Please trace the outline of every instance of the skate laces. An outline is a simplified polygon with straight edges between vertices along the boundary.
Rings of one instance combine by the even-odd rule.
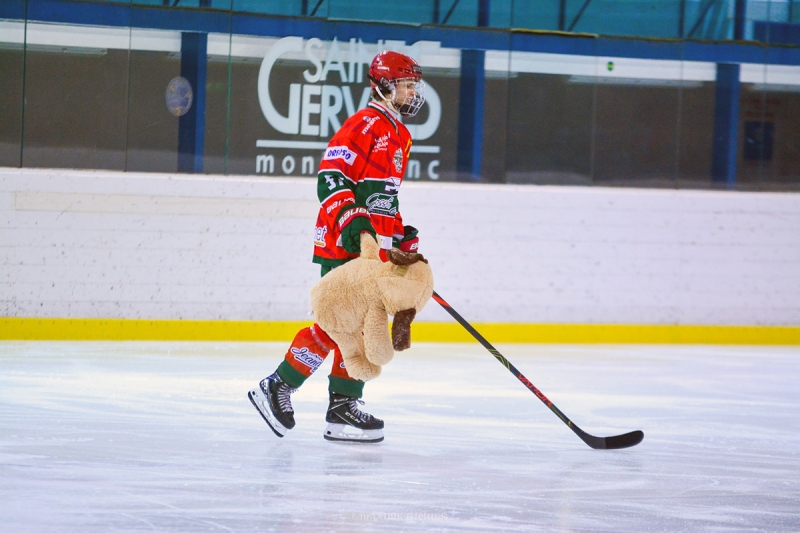
[[[367,422],[372,418],[372,415],[364,412],[359,409],[357,405],[364,405],[365,402],[363,400],[355,398],[349,398],[346,402],[350,409],[353,414],[362,422]]]
[[[292,388],[284,382],[280,381],[277,385],[276,392],[277,399],[280,409],[284,412],[293,412],[293,410],[290,399],[291,394],[295,392],[297,389]]]

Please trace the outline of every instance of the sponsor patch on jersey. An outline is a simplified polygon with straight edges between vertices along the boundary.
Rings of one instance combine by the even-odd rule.
[[[377,153],[382,151],[386,151],[388,148],[388,141],[391,135],[390,133],[387,133],[380,137],[375,140],[375,144],[372,150],[372,153]]]
[[[391,195],[397,195],[398,193],[401,181],[399,177],[390,177],[385,180],[385,184],[384,193]]]
[[[327,232],[327,227],[315,227],[315,237],[314,242],[315,246],[321,247],[325,248],[325,236]]]
[[[323,160],[329,160],[340,159],[344,160],[347,165],[352,165],[357,158],[357,154],[350,150],[345,146],[334,146],[327,148]]]
[[[396,195],[390,196],[383,193],[375,193],[367,198],[366,204],[368,209],[371,214],[375,214],[394,217],[397,213],[397,209],[394,204],[394,200]]]
[[[397,150],[394,155],[394,162],[396,170],[399,174],[402,170],[403,162],[403,153],[401,149],[397,149]]]
[[[367,122],[367,125],[363,128],[361,132],[362,134],[366,134],[372,126],[379,118],[380,117],[377,116],[373,117],[364,117],[363,120]]]
[[[319,355],[309,351],[306,347],[300,348],[302,349],[291,348],[291,351],[294,355],[294,359],[306,366],[310,368],[312,372],[317,370],[322,363],[324,359]]]

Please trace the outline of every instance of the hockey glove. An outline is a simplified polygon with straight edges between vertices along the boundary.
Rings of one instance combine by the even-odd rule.
[[[402,251],[407,252],[418,252],[419,245],[418,230],[412,226],[404,226],[404,236],[402,240],[400,240],[398,248]]]
[[[360,254],[361,250],[360,236],[362,232],[367,231],[376,239],[376,232],[371,223],[368,211],[365,207],[349,205],[338,212],[337,224],[342,240],[342,245],[347,252],[354,254]]]

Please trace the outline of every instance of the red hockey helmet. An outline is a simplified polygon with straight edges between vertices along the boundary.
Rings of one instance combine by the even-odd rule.
[[[372,88],[376,89],[386,102],[390,104],[396,111],[405,116],[415,116],[424,103],[424,84],[422,80],[422,71],[417,61],[406,55],[392,51],[384,51],[375,56],[370,66],[369,77]]]

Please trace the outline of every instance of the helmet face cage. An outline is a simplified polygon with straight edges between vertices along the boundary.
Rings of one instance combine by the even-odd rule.
[[[369,77],[372,85],[386,103],[403,116],[411,117],[415,116],[424,103],[424,84],[421,79],[422,75],[421,69],[414,59],[406,55],[391,51],[384,51],[377,55],[370,66],[370,72]]]
[[[413,117],[418,113],[425,101],[424,93],[425,85],[421,79],[407,78],[393,80],[384,80],[382,91],[379,87],[379,92],[384,99],[391,103],[395,110],[403,116],[408,117]],[[386,90],[390,94],[385,94]]]

